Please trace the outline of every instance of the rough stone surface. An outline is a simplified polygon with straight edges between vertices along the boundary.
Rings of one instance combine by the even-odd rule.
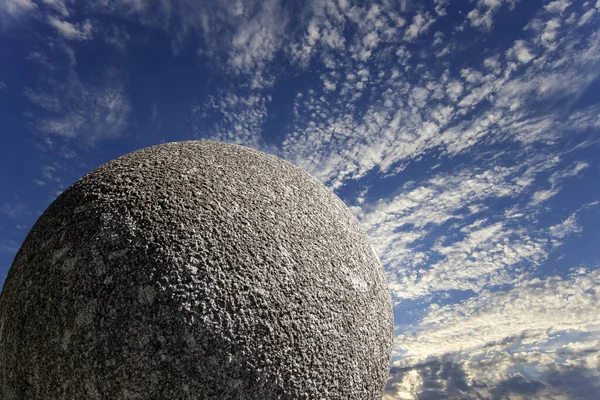
[[[80,179],[60,196],[37,221],[16,256],[0,297],[0,386],[3,399],[379,399],[388,374],[393,326],[391,300],[383,270],[368,238],[346,206],[317,180],[281,159],[236,145],[199,141],[166,144],[143,149],[113,160]]]

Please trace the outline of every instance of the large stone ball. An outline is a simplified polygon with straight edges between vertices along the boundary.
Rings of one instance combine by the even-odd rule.
[[[300,169],[276,157],[236,145],[202,141],[163,144],[133,152],[105,164],[73,184],[41,215],[17,254],[0,297],[0,383],[2,399],[345,399],[380,399],[388,373],[393,329],[391,299],[383,269],[368,238],[344,203],[319,182]]]

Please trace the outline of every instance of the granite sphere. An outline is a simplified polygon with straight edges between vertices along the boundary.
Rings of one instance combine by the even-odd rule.
[[[242,146],[205,141],[189,141],[152,146],[117,158],[81,178],[56,199],[34,225],[15,258],[0,296],[0,397],[4,399],[268,399],[380,399],[388,374],[393,334],[391,298],[381,264],[367,236],[345,204],[321,183],[284,160]]]

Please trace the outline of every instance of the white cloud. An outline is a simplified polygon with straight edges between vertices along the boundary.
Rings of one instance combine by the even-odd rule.
[[[20,202],[12,202],[10,203],[5,203],[0,206],[0,213],[9,218],[13,219],[21,217],[29,212],[28,211],[27,207],[24,203]]]
[[[430,93],[426,88],[420,87],[416,87],[412,90],[411,97],[413,101],[414,101],[415,105],[421,108],[423,108],[427,103]]]
[[[597,308],[600,301],[600,270],[575,272],[565,278],[554,276],[543,279],[536,278],[521,280],[509,291],[485,291],[460,303],[441,307],[435,307],[422,319],[414,332],[400,335],[397,339],[396,352],[403,354],[402,364],[408,364],[449,353],[462,353],[471,357],[488,353],[493,349],[504,350],[504,343],[508,338],[521,337],[517,344],[521,347],[512,351],[530,351],[543,345],[547,346],[545,352],[551,356],[556,356],[550,340],[562,334],[577,332],[600,333],[600,321],[597,317]]]
[[[78,138],[83,142],[94,142],[99,139],[113,138],[119,136],[126,128],[130,112],[130,105],[121,88],[111,86],[98,88],[86,87],[84,92],[62,103],[69,102],[66,113],[60,114],[55,117],[42,118],[36,122],[36,128],[43,133],[60,136],[66,138]]]
[[[435,31],[434,37],[433,46],[438,46],[442,44],[443,42],[444,36],[443,32],[439,31],[437,31],[436,33]]]
[[[547,200],[555,196],[561,191],[557,188],[553,188],[551,189],[538,191],[533,194],[532,203],[532,204],[536,205],[546,201]]]
[[[585,25],[585,24],[589,23],[596,14],[598,12],[594,9],[591,9],[582,15],[578,23],[579,26]]]
[[[589,39],[587,60],[575,57],[563,62],[563,67],[551,65],[551,54],[540,54],[533,40],[521,39],[512,48],[487,57],[484,71],[471,64],[469,76],[463,81],[448,71],[432,77],[431,71],[421,77],[418,71],[420,58],[399,44],[399,28],[405,24],[405,17],[387,3],[371,4],[361,7],[343,2],[312,1],[301,22],[300,36],[296,37],[287,24],[289,10],[283,8],[274,0],[264,2],[238,1],[233,8],[220,3],[209,9],[191,2],[161,6],[169,16],[182,19],[181,29],[160,25],[170,30],[176,41],[196,32],[207,44],[200,53],[225,61],[233,70],[247,74],[249,86],[258,89],[272,85],[273,77],[268,71],[270,63],[281,50],[304,66],[316,54],[315,49],[319,48],[322,62],[326,68],[353,71],[364,69],[363,62],[394,52],[398,57],[398,68],[388,75],[378,60],[374,63],[384,75],[350,82],[329,76],[323,83],[324,91],[337,90],[340,99],[327,105],[328,98],[320,105],[322,120],[313,120],[311,125],[296,124],[297,128],[286,143],[285,153],[294,155],[291,159],[338,188],[346,179],[358,179],[377,166],[385,172],[394,165],[439,145],[446,146],[453,153],[463,151],[487,137],[514,136],[526,143],[549,139],[561,131],[551,119],[531,119],[524,107],[530,105],[530,98],[535,95],[541,100],[578,93],[595,77],[578,66],[585,64],[591,67],[595,60],[593,38]],[[342,149],[320,148],[325,152],[320,158],[321,166],[301,157],[305,154],[314,154],[319,135],[326,139],[331,131],[338,135],[342,126],[352,127],[370,139],[364,141],[346,140]],[[556,46],[566,49],[575,48],[575,35],[559,31],[556,14],[552,14],[537,37],[544,40],[547,48],[561,54]],[[367,110],[365,120],[353,120],[352,116],[337,112],[357,101],[369,90],[375,100],[387,105],[385,111],[374,106]],[[414,40],[424,34],[436,18],[424,11],[416,11],[404,33],[407,40]],[[111,2],[107,8],[120,6],[126,15],[145,15],[144,21],[152,20],[146,1],[134,2]],[[501,7],[511,8],[517,1],[482,1],[475,2],[475,9],[493,16]],[[428,99],[413,97],[412,101],[419,111],[407,108],[404,97],[409,93],[424,94],[417,87],[425,88],[431,93]],[[312,134],[312,140],[298,142],[308,145],[306,149],[293,148],[293,138]],[[446,95],[456,105],[438,104],[445,84]],[[343,30],[351,23],[357,34],[346,37]],[[564,62],[574,73],[559,76],[558,71],[565,71]],[[516,74],[518,62],[524,70],[524,80]],[[448,36],[447,52],[457,51]],[[469,114],[483,105],[483,110],[477,115]],[[439,43],[442,35],[434,35],[433,42]],[[386,93],[385,88],[393,88],[398,93]],[[435,6],[445,7],[446,2],[438,1]]]
[[[26,87],[23,94],[29,101],[39,106],[45,110],[53,112],[57,112],[61,110],[61,100],[56,94],[37,91],[32,89],[33,88]]]
[[[513,354],[509,352],[490,352],[477,359],[463,359],[448,355],[405,367],[391,367],[391,378],[388,382],[383,400],[410,399],[438,399],[442,398],[468,400],[491,399],[509,399],[513,400],[534,399],[594,399],[600,389],[598,382],[600,375],[597,371],[598,349],[598,342],[588,341],[566,345],[556,350],[560,357],[556,359],[541,351],[524,352]],[[513,341],[519,338],[509,338],[507,345]]]
[[[336,90],[337,85],[335,83],[328,80],[325,80],[324,83],[325,89],[329,91],[333,91]]]
[[[233,2],[222,0],[207,3],[190,0],[175,1],[167,0],[154,1],[140,0],[107,0],[103,2],[93,2],[87,7],[94,12],[117,15],[121,18],[129,19],[147,26],[165,31],[171,39],[171,46],[174,53],[179,53],[192,37],[198,44],[197,54],[206,61],[211,61],[226,69],[225,73],[233,73],[242,76],[249,87],[264,88],[272,85],[273,79],[267,70],[271,62],[279,52],[283,51],[288,42],[288,22],[290,15],[279,0],[237,0]]]
[[[462,398],[466,399],[499,398],[521,399],[523,394],[536,398],[594,398],[598,391],[598,380],[600,320],[596,311],[600,301],[600,270],[577,268],[566,276],[552,276],[541,279],[521,277],[512,287],[505,290],[486,291],[455,304],[445,305],[432,304],[421,319],[396,337],[394,352],[397,358],[391,371],[392,376],[386,389],[387,399],[405,398],[414,399],[429,394],[431,398]]]
[[[65,17],[69,16],[69,11],[66,4],[65,0],[42,0],[45,4],[50,6],[60,14]]]
[[[67,39],[72,40],[87,40],[91,38],[92,32],[93,30],[91,22],[88,20],[80,24],[72,24],[67,21],[61,20],[51,15],[48,19],[48,23],[57,30],[59,34],[60,34]]]
[[[222,92],[217,96],[210,96],[209,101],[202,106],[192,110],[191,122],[197,136],[220,141],[232,142],[252,147],[259,148],[262,143],[261,137],[262,125],[267,115],[267,104],[270,100],[269,96],[265,96],[253,91],[245,95],[237,94],[233,92]],[[204,121],[209,113],[216,113],[220,115],[217,122],[206,125]],[[262,147],[266,151],[272,152],[273,150]]]
[[[507,3],[511,9],[514,8],[515,4],[521,0],[478,0],[474,9],[467,14],[467,18],[469,21],[470,25],[476,28],[487,30],[491,29],[493,25],[493,17],[500,7]]]
[[[568,8],[571,4],[571,0],[557,0],[551,2],[544,6],[545,10],[551,13],[563,13],[567,7]]]
[[[283,155],[335,188],[342,186],[346,180],[357,180],[376,168],[385,173],[391,173],[403,163],[439,146],[450,154],[459,154],[482,142],[516,141],[526,145],[537,143],[551,143],[567,132],[582,132],[600,122],[594,107],[579,111],[584,114],[577,124],[555,116],[555,105],[568,112],[569,108],[598,76],[598,69],[594,67],[600,57],[600,34],[594,33],[582,36],[577,31],[560,29],[561,19],[556,14],[540,12],[534,18],[540,20],[539,27],[526,30],[527,36],[514,42],[511,47],[488,55],[481,62],[481,67],[473,63],[468,63],[459,75],[443,69],[423,71],[422,59],[404,46],[394,46],[397,65],[390,73],[359,80],[329,80],[340,91],[334,100],[317,93],[302,98],[310,104],[297,101],[296,115],[316,115],[314,119],[295,121],[293,131],[283,143]],[[366,50],[363,42],[364,34],[356,37],[361,44],[352,50],[335,49],[336,68],[346,70],[342,77],[355,75],[356,71],[365,69],[360,57]],[[372,101],[360,119],[352,112],[354,104],[367,92]],[[514,2],[480,2],[476,7],[496,10],[503,4],[510,7]],[[418,88],[428,88],[431,97],[422,102],[410,95],[420,93]],[[381,42],[377,48],[369,49],[369,60],[383,49],[387,42]],[[382,11],[367,26],[390,24],[381,20]],[[358,20],[366,20],[367,11],[355,11]],[[341,60],[348,60],[349,52],[357,63],[340,64]],[[389,65],[374,62],[379,71],[386,71]],[[332,138],[339,137],[338,146],[328,146]],[[448,101],[441,101],[446,94]]]
[[[427,13],[417,13],[413,18],[412,24],[406,28],[404,36],[404,40],[408,41],[412,41],[427,32],[430,26],[434,23],[436,19],[431,15]]]
[[[540,38],[541,42],[546,46],[553,46],[558,34],[558,30],[561,26],[561,22],[559,18],[554,18],[548,21],[547,21],[543,32],[541,33]]]
[[[356,210],[362,224],[370,234],[387,269],[393,274],[391,285],[393,293],[399,298],[417,298],[439,290],[482,287],[488,280],[479,280],[492,269],[499,271],[522,260],[537,260],[545,254],[543,242],[530,238],[520,231],[497,224],[482,225],[485,221],[459,223],[467,216],[459,211],[469,206],[468,214],[476,213],[487,199],[518,196],[533,181],[518,174],[518,169],[497,168],[489,171],[464,171],[454,176],[437,176],[410,190],[403,188],[401,194],[391,199],[372,204],[364,203]],[[466,239],[447,245],[416,245],[418,241],[438,233],[437,227],[455,221],[464,227],[462,234],[467,234]],[[432,264],[426,271],[425,265],[441,256],[441,261]],[[507,252],[503,243],[510,240],[511,251]],[[487,262],[482,262],[475,253],[487,258]],[[461,270],[468,271],[471,281],[463,274]],[[535,171],[525,173],[528,178]],[[441,270],[456,271],[447,274]],[[495,251],[499,256],[491,259]],[[440,274],[452,276],[444,278]],[[417,277],[416,270],[421,270]],[[493,237],[485,236],[494,233]]]
[[[451,82],[447,85],[446,92],[450,99],[455,102],[457,101],[459,97],[462,93],[464,88],[463,87],[461,83],[457,81],[452,81],[454,82]]]
[[[339,2],[339,8],[335,6],[333,2],[317,1],[310,2],[309,8],[311,15],[306,24],[306,30],[303,38],[297,42],[292,41],[287,47],[287,51],[296,62],[305,67],[314,54],[315,49],[321,46],[325,49],[329,48],[334,49],[341,49],[345,47],[346,41],[343,35],[343,21],[346,20],[349,6],[346,0]]]
[[[258,8],[254,18],[240,20],[236,30],[231,40],[232,47],[229,56],[229,61],[235,68],[244,72],[250,72],[254,69],[262,69],[268,61],[272,60],[276,52],[281,48],[285,35],[285,30],[287,23],[287,16],[284,14],[280,4],[277,0],[266,0]]]
[[[131,38],[129,34],[126,29],[117,25],[102,25],[99,30],[100,36],[102,36],[105,41],[111,45],[122,54],[126,54],[127,45]]]
[[[40,65],[44,69],[43,78],[37,82],[35,87],[26,87],[23,94],[33,106],[41,108],[44,112],[32,114],[31,124],[37,131],[46,135],[60,137],[64,139],[77,139],[77,145],[87,146],[99,140],[118,137],[126,131],[131,109],[128,97],[124,91],[117,71],[109,67],[95,76],[93,84],[82,81],[76,71],[77,63],[73,49],[66,45],[54,45],[48,49],[50,57],[41,52],[34,59],[41,60]],[[43,60],[53,57],[59,60],[67,60],[63,63],[47,63]],[[62,154],[68,156],[72,151],[63,149]]]
[[[519,40],[514,43],[512,48],[507,51],[507,56],[517,60],[521,63],[528,63],[536,57],[531,54],[530,50],[527,47],[524,41]]]
[[[0,5],[0,11],[5,14],[9,16],[17,16],[25,12],[32,10],[36,8],[36,4],[31,0],[4,0]]]
[[[13,241],[3,241],[1,242],[0,243],[0,252],[9,253],[13,253],[11,254],[17,253],[18,249],[19,251],[19,246]]]
[[[581,232],[582,228],[577,224],[576,214],[572,214],[562,222],[549,228],[552,237],[558,239],[562,239],[573,234]]]
[[[446,8],[449,3],[449,0],[435,0],[435,9],[436,13],[440,16],[444,16],[447,15]]]
[[[548,179],[552,186],[552,195],[557,195],[564,180],[576,176],[588,166],[580,162],[559,170],[560,157],[545,157],[530,157],[518,162],[512,167],[491,166],[487,169],[464,169],[453,175],[442,173],[421,182],[410,182],[398,189],[400,193],[394,197],[372,201],[363,192],[353,209],[360,222],[369,233],[387,270],[391,290],[398,304],[404,299],[422,299],[433,294],[456,290],[479,292],[485,288],[514,282],[516,271],[525,268],[532,271],[541,266],[551,252],[565,243],[569,236],[580,231],[575,214],[561,223],[551,226],[541,224],[536,227],[541,198],[528,204],[521,201],[527,193],[531,193],[537,176],[554,170]],[[488,202],[498,202],[501,198],[506,208],[495,208],[493,212],[487,207]],[[532,197],[542,197],[538,191]]]
[[[590,164],[583,162],[577,162],[568,169],[563,170],[555,172],[549,177],[549,181],[551,185],[550,189],[536,191],[533,195],[532,201],[531,205],[537,205],[555,196],[560,192],[561,188],[560,183],[561,185],[562,181],[568,178],[576,176],[583,170],[587,168]]]

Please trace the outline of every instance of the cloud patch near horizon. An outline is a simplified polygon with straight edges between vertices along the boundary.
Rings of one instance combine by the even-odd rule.
[[[456,304],[440,306],[434,303],[415,330],[398,335],[395,350],[403,355],[394,364],[387,390],[388,398],[424,399],[429,398],[516,398],[520,395],[528,395],[532,398],[551,398],[548,396],[566,396],[572,398],[592,399],[599,388],[600,368],[600,320],[596,314],[600,299],[600,270],[579,268],[564,277],[555,276],[523,280],[507,291],[484,291],[480,295]]]

